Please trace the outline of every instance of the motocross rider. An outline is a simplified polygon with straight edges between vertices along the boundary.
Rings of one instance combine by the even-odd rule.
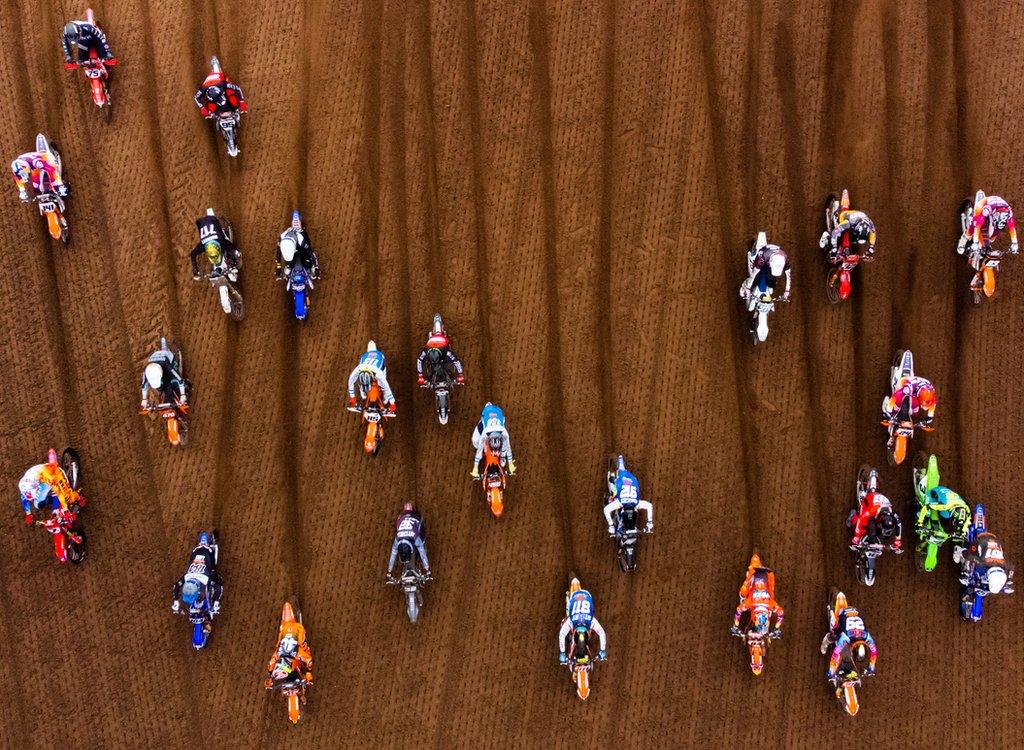
[[[218,59],[214,56],[211,60],[211,71],[205,79],[202,85],[197,91],[194,97],[195,102],[206,119],[211,119],[219,116],[238,112],[243,113],[247,112],[247,105],[241,88],[231,81],[222,71]]]
[[[506,465],[510,476],[515,475],[515,464],[510,444],[509,434],[505,425],[506,421],[503,410],[488,401],[482,411],[481,417],[474,430],[472,438],[472,443],[476,451],[471,474],[474,478],[480,477],[480,464],[483,459],[485,447],[492,438],[500,442],[500,447],[497,453],[502,464]]]
[[[910,400],[906,405],[908,418],[912,420],[922,410],[928,415],[918,422],[918,426],[927,431],[933,429],[932,424],[937,403],[937,395],[935,387],[927,378],[915,376],[901,379],[891,395],[884,398],[882,404],[882,409],[885,420],[882,424],[888,425],[899,420],[905,401]]]
[[[647,517],[646,532],[653,532],[653,505],[648,501],[640,498],[640,491],[638,479],[627,469],[623,455],[618,455],[616,472],[609,473],[608,482],[609,499],[603,510],[605,518],[608,524],[608,531],[609,535],[615,535],[619,511],[624,508],[628,510],[644,511]]]
[[[27,188],[30,184],[38,195],[51,188],[60,198],[68,197],[71,190],[61,177],[61,159],[50,146],[45,136],[41,133],[36,136],[36,150],[19,155],[12,161],[11,168],[21,202],[27,202],[31,199]],[[47,181],[43,183],[44,176]]]
[[[71,508],[74,513],[87,504],[83,495],[72,488],[63,469],[60,467],[58,455],[55,449],[49,448],[46,463],[33,466],[24,473],[18,484],[26,525],[31,525],[34,521],[33,510],[43,510],[51,497],[55,497],[54,507],[64,509]]]
[[[848,653],[855,665],[862,663],[867,659],[868,663],[862,674],[867,678],[875,674],[877,655],[877,648],[874,640],[868,631],[858,610],[848,605],[844,592],[836,592],[828,610],[829,618],[829,630],[822,640],[820,651],[824,656],[832,648],[826,677],[831,681],[835,680],[844,659],[844,652]]]
[[[103,32],[99,27],[84,20],[73,20],[66,24],[63,31],[62,44],[66,70],[75,69],[90,59],[90,52],[94,51],[100,60],[109,66],[115,65],[117,61],[114,57]]]
[[[180,371],[180,363],[176,361],[173,351],[169,348],[166,338],[161,337],[160,347],[149,356],[143,374],[141,388],[141,409],[146,410],[149,406],[148,397],[151,389],[159,395],[159,403],[174,403],[183,407],[187,405],[187,397],[190,384]]]
[[[1010,238],[1010,254],[1018,254],[1018,243],[1013,212],[1009,204],[999,196],[986,196],[983,190],[978,190],[975,198],[972,218],[958,242],[957,253],[963,255],[970,243],[972,249],[971,266],[979,271],[981,256],[989,253],[992,240],[1002,231],[1007,231]]]
[[[199,280],[201,276],[197,260],[201,254],[205,254],[213,269],[210,276],[225,274],[233,282],[237,281],[240,264],[240,253],[220,220],[212,208],[208,208],[203,216],[195,220],[199,236],[199,241],[190,253],[190,259],[193,280]]]
[[[770,568],[763,566],[759,555],[756,551],[751,558],[744,581],[739,590],[739,603],[735,611],[731,631],[735,636],[743,635],[740,626],[744,613],[750,612],[751,618],[758,609],[768,609],[768,625],[774,616],[776,626],[768,635],[773,638],[780,637],[785,611],[775,598],[775,572]]]
[[[219,612],[223,586],[221,577],[217,569],[218,545],[212,535],[204,531],[200,533],[198,545],[192,550],[188,567],[185,573],[173,586],[171,611],[178,613],[180,608],[179,598],[187,608],[200,608],[204,600],[209,604],[211,615],[215,615]]]
[[[783,302],[790,298],[791,270],[787,254],[779,246],[767,243],[766,232],[759,232],[747,255],[748,278],[743,281],[740,288],[740,295],[743,300],[749,300],[749,309],[753,309],[756,296],[751,293],[755,287],[760,292],[774,290],[777,279],[785,273],[786,285],[782,298]]]
[[[313,683],[313,660],[310,647],[306,639],[306,632],[303,624],[296,619],[290,603],[285,603],[282,612],[282,621],[279,632],[278,642],[275,651],[268,664],[264,687],[269,689],[275,685],[303,680],[308,684]]]
[[[559,661],[562,665],[568,662],[567,641],[572,631],[586,631],[588,635],[592,632],[597,634],[600,646],[597,659],[602,661],[607,658],[606,649],[607,644],[605,631],[593,613],[594,608],[592,595],[586,590],[582,588],[578,578],[573,578],[566,596],[566,616],[562,621],[558,636],[559,650]]]
[[[844,188],[838,209],[834,212],[832,223],[833,228],[831,232],[825,230],[818,243],[822,249],[828,248],[828,260],[831,265],[836,265],[844,260],[841,238],[844,233],[849,233],[850,251],[858,254],[867,262],[873,258],[876,236],[874,223],[864,212],[850,209],[848,190]],[[860,253],[855,249],[859,245],[867,245],[866,249]]]
[[[947,487],[939,486],[930,490],[916,517],[915,526],[919,533],[935,524],[943,525],[943,521],[948,521],[950,526],[948,532],[951,540],[955,543],[961,543],[967,538],[970,527],[970,508],[960,495]]]
[[[975,521],[971,524],[967,541],[968,548],[954,547],[954,561],[961,564],[960,582],[964,587],[979,586],[987,589],[990,594],[1012,594],[1014,569],[1005,559],[1001,542],[993,533],[988,530],[983,506],[979,505],[975,511]],[[973,599],[973,592],[969,589],[964,592],[969,601]]]
[[[451,348],[449,339],[440,314],[434,316],[433,326],[425,345],[418,357],[416,365],[417,369],[417,381],[420,386],[426,385],[428,379],[433,383],[444,381],[454,373],[455,382],[462,385],[465,381],[462,364]],[[425,363],[427,370],[423,371]]]
[[[277,248],[276,257],[275,277],[280,280],[290,276],[296,260],[301,264],[311,279],[319,279],[319,268],[317,256],[309,241],[308,234],[303,228],[299,211],[294,209],[292,216],[292,224],[280,236]]]
[[[413,547],[419,556],[425,576],[430,576],[430,567],[425,545],[425,532],[421,514],[412,503],[405,503],[396,521],[396,533],[389,559],[387,577],[391,579],[396,560],[400,558],[403,567],[413,561]]]
[[[381,392],[381,397],[387,409],[388,414],[392,416],[396,413],[396,405],[393,393],[387,379],[387,372],[386,359],[384,353],[378,350],[374,341],[370,340],[367,346],[367,351],[361,355],[358,365],[352,371],[348,380],[348,410],[358,412],[362,411],[363,405],[357,402],[356,393],[356,383],[359,381],[362,398],[366,398],[369,392],[372,380],[377,382]]]
[[[880,542],[889,546],[892,551],[898,554],[902,552],[902,529],[900,520],[888,498],[880,492],[871,490],[858,492],[858,508],[851,511],[846,524],[853,529],[853,537],[849,548],[856,551],[864,541],[871,521],[875,520],[876,532]]]

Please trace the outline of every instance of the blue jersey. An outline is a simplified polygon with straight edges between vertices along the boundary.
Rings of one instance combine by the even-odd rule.
[[[624,508],[634,508],[640,499],[639,482],[631,472],[624,470],[620,470],[616,473],[615,486],[615,494],[616,498]]]
[[[485,426],[492,420],[497,420],[500,425],[504,426],[506,422],[505,416],[501,408],[489,403],[484,408],[481,415],[481,424]]]
[[[384,353],[378,350],[376,351],[367,351],[361,356],[359,362],[360,366],[368,366],[375,367],[381,370],[386,370],[386,359]]]
[[[590,631],[593,620],[593,601],[589,592],[585,590],[580,590],[572,594],[568,604],[568,615],[571,623],[575,628],[583,627]]]

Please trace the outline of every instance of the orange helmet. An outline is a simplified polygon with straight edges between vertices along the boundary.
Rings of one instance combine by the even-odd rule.
[[[929,383],[921,388],[918,394],[919,400],[921,407],[929,411],[935,408],[937,401],[937,396],[936,391],[933,385]]]

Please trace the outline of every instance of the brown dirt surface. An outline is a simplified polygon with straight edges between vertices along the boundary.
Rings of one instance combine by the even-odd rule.
[[[884,491],[903,509],[912,497],[908,467],[887,468],[878,411],[893,351],[908,346],[940,390],[937,430],[913,443],[938,453],[946,481],[972,501],[984,501],[1012,559],[1024,560],[1024,528],[1019,511],[1024,264],[1007,261],[996,300],[969,306],[963,260],[954,255],[959,201],[979,187],[1024,205],[1021,35],[1024,7],[1004,4],[997,19],[956,2],[476,1],[95,0],[94,9],[118,56],[113,123],[101,122],[80,74],[62,70],[57,37],[63,21],[85,10],[68,0],[12,0],[0,23],[8,54],[0,58],[0,152],[14,158],[43,130],[60,145],[70,186],[71,247],[52,246],[39,219],[5,187],[0,232],[8,266],[0,276],[0,471],[10,495],[0,556],[0,658],[4,662],[2,748],[283,747],[484,747],[829,747],[846,733],[865,746],[1011,746],[1024,689],[1013,599],[990,601],[981,625],[961,624],[949,558],[930,576],[915,574],[909,555],[884,558],[875,588],[856,587],[844,523],[860,463],[881,465]],[[16,479],[52,445],[74,444],[83,456],[90,555],[78,570],[59,567],[42,532],[25,529],[14,511]],[[829,699],[818,649],[829,586],[846,587],[881,646],[878,676],[864,686],[862,715],[851,721]],[[844,186],[879,225],[878,260],[856,277],[853,301],[829,306],[818,242],[823,196]],[[162,332],[180,341],[195,390],[191,446],[176,452],[135,411],[140,367]],[[657,509],[657,534],[644,540],[636,576],[618,573],[599,513],[604,460],[613,449],[626,453]],[[787,624],[758,681],[726,628],[752,545],[775,567]],[[300,600],[318,667],[305,722],[296,729],[259,685],[286,595]],[[220,528],[225,607],[205,653],[192,652],[187,624],[169,613],[170,590],[200,527]],[[235,326],[187,270],[195,219],[209,205],[231,218],[243,256],[247,319]],[[748,241],[761,228],[792,253],[795,299],[774,316],[768,345],[752,351],[737,296]],[[595,670],[591,700],[581,705],[556,661],[555,636],[570,570],[593,591],[609,640],[609,661]],[[378,459],[363,456],[355,417],[342,409],[343,382],[369,337],[386,351],[400,410]],[[422,621],[413,628],[382,577],[396,512],[410,498],[425,512],[434,572]],[[468,475],[472,424],[487,398],[504,406],[520,463],[502,520],[492,521]],[[415,387],[413,362],[435,310],[442,311],[469,373],[448,426],[438,426],[428,397]],[[301,209],[324,269],[307,325],[296,324],[273,273],[273,248],[295,205]],[[190,99],[215,53],[251,103],[234,163]]]

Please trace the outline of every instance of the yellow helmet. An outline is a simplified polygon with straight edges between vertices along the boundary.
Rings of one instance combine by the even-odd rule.
[[[215,265],[220,263],[222,255],[219,243],[215,241],[211,241],[204,244],[205,253],[210,262]]]

